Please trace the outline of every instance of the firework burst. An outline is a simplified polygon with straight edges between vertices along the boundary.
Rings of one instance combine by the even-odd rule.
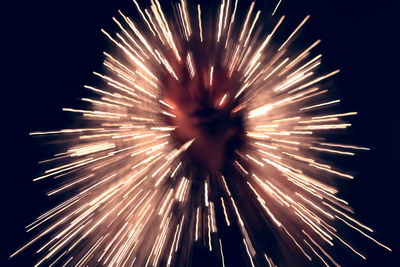
[[[340,71],[321,73],[318,69],[322,58],[312,50],[321,42],[316,40],[303,50],[293,51],[290,46],[297,34],[310,17],[306,16],[280,44],[274,39],[286,17],[274,17],[280,1],[273,10],[270,28],[260,25],[261,13],[252,2],[245,12],[239,12],[238,0],[223,0],[211,16],[202,5],[190,5],[184,0],[174,4],[171,12],[164,12],[159,1],[153,0],[147,8],[134,1],[141,20],[135,21],[120,11],[114,21],[118,30],[116,34],[101,30],[116,48],[113,53],[104,52],[105,73],[93,73],[102,80],[101,86],[86,86],[96,97],[81,99],[90,105],[88,109],[64,108],[68,112],[79,113],[86,126],[82,128],[32,133],[32,135],[59,135],[69,142],[68,148],[45,162],[51,167],[33,181],[55,179],[61,182],[48,195],[64,195],[68,198],[38,218],[26,229],[39,232],[34,238],[11,256],[15,255],[35,242],[41,242],[37,251],[41,256],[36,265],[79,266],[95,265],[118,266],[190,265],[195,250],[201,247],[214,255],[215,262],[224,266],[233,250],[228,237],[231,229],[237,229],[238,236],[236,244],[249,266],[273,266],[282,262],[272,245],[327,265],[340,265],[331,253],[343,247],[365,260],[366,256],[337,233],[336,224],[341,223],[386,249],[391,250],[371,236],[374,231],[349,215],[353,212],[346,201],[337,196],[336,179],[353,179],[352,175],[336,168],[318,156],[323,153],[350,157],[367,148],[330,142],[323,135],[351,126],[343,119],[357,112],[336,113],[333,108],[341,100],[329,98],[326,80]]]

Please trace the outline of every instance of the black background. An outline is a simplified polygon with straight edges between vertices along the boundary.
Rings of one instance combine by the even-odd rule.
[[[128,0],[112,1],[78,0],[64,1],[46,1],[17,1],[2,8],[1,39],[2,46],[1,95],[2,168],[1,173],[1,236],[0,265],[33,266],[31,251],[24,252],[14,260],[7,260],[9,255],[28,240],[29,236],[24,231],[24,227],[54,204],[44,194],[46,187],[42,184],[33,183],[32,179],[40,174],[41,168],[35,163],[46,158],[49,153],[39,140],[28,135],[31,131],[56,129],[67,126],[72,119],[61,111],[62,107],[78,105],[77,99],[87,94],[82,85],[92,82],[92,70],[101,71],[102,52],[110,47],[99,28],[115,29],[111,19],[120,8],[127,14],[134,11],[134,4]],[[335,78],[336,92],[343,100],[343,109],[361,113],[352,122],[354,126],[349,133],[349,142],[372,148],[368,153],[362,153],[344,164],[356,172],[356,179],[348,183],[343,190],[343,195],[356,210],[358,219],[377,230],[377,238],[394,249],[389,253],[372,244],[362,244],[369,260],[363,263],[356,262],[351,265],[372,266],[398,266],[399,244],[400,178],[399,111],[400,87],[398,83],[400,70],[399,43],[397,39],[400,33],[399,8],[394,1],[350,1],[284,0],[277,15],[287,14],[294,21],[293,26],[308,13],[312,18],[302,33],[302,39],[309,41],[322,38],[321,49],[324,53],[324,66],[329,69],[341,68],[342,72]]]

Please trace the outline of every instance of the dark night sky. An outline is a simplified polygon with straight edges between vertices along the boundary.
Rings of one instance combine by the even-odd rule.
[[[3,153],[1,180],[2,199],[0,266],[9,264],[7,256],[28,240],[29,236],[24,233],[24,227],[53,204],[43,195],[46,187],[31,182],[41,171],[36,162],[47,157],[46,147],[40,145],[40,140],[27,136],[30,131],[55,129],[65,126],[72,118],[60,111],[62,107],[78,104],[78,99],[87,93],[81,86],[92,81],[92,70],[101,70],[102,52],[110,47],[99,28],[115,29],[111,19],[120,8],[127,14],[134,11],[134,7],[130,0],[108,1],[85,0],[57,1],[17,1],[3,8],[1,42],[6,47],[2,49],[3,64],[2,79],[2,115]],[[302,40],[312,41],[321,37],[322,43],[320,48],[324,55],[324,67],[328,69],[340,68],[343,72],[335,78],[336,92],[343,100],[343,110],[359,111],[360,115],[351,121],[354,125],[345,141],[372,148],[371,152],[363,153],[350,161],[341,163],[357,173],[355,180],[346,184],[342,195],[348,199],[357,212],[357,218],[378,231],[377,238],[395,250],[390,254],[364,239],[363,248],[369,258],[362,266],[394,266],[399,254],[399,205],[400,188],[398,131],[400,122],[399,102],[400,88],[398,81],[400,70],[399,43],[396,39],[400,32],[399,8],[394,1],[350,1],[284,0],[278,14],[285,14],[296,23],[308,13],[312,16],[303,33]],[[11,266],[31,266],[32,258],[29,251],[11,262]]]

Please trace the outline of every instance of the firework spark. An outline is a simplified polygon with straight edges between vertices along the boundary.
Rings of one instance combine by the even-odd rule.
[[[101,86],[86,86],[96,97],[81,99],[90,105],[89,109],[67,108],[63,110],[80,114],[87,126],[83,128],[31,133],[35,135],[65,135],[70,144],[66,150],[43,162],[52,166],[33,181],[56,179],[60,184],[47,195],[65,195],[67,199],[41,216],[27,227],[28,231],[38,231],[37,236],[10,257],[36,242],[41,242],[37,252],[41,256],[36,265],[79,266],[95,265],[126,266],[189,265],[194,246],[202,246],[213,253],[221,266],[225,266],[229,247],[226,229],[237,228],[241,236],[239,246],[249,265],[274,265],[280,261],[266,246],[264,230],[270,228],[286,249],[301,254],[310,261],[319,261],[326,265],[340,265],[332,255],[339,244],[365,260],[366,256],[342,237],[335,227],[342,223],[386,249],[391,250],[372,236],[373,230],[349,215],[352,211],[347,202],[336,195],[338,191],[334,186],[336,179],[354,179],[353,175],[338,169],[319,157],[320,153],[349,156],[367,148],[330,142],[323,137],[325,133],[348,128],[351,124],[343,120],[357,112],[336,113],[333,108],[341,100],[329,98],[326,80],[340,71],[320,73],[321,56],[312,51],[321,41],[312,42],[306,49],[297,52],[289,49],[296,35],[311,16],[306,16],[280,44],[275,39],[286,17],[274,18],[281,1],[276,4],[272,15],[275,22],[269,29],[258,21],[261,14],[253,1],[242,18],[238,13],[238,0],[223,0],[215,14],[208,14],[201,5],[191,6],[184,0],[173,5],[174,21],[157,0],[152,0],[150,6],[144,7],[134,0],[141,20],[136,22],[120,11],[118,17],[113,19],[118,29],[116,34],[101,30],[117,49],[112,53],[104,52],[106,73],[93,73],[102,80]]]

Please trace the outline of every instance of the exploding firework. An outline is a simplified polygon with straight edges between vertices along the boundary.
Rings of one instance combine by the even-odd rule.
[[[318,156],[323,153],[353,156],[357,150],[368,150],[367,148],[330,142],[323,135],[351,126],[343,120],[357,112],[336,113],[333,108],[341,100],[329,98],[326,80],[340,71],[320,73],[321,56],[312,51],[321,41],[315,41],[303,50],[293,51],[290,47],[297,34],[310,17],[305,17],[279,44],[275,39],[286,17],[276,18],[275,13],[280,3],[273,9],[270,29],[260,23],[261,13],[252,2],[245,12],[240,12],[238,0],[224,0],[214,12],[200,5],[190,5],[184,0],[174,4],[171,11],[165,13],[159,1],[153,0],[147,8],[133,0],[141,20],[136,22],[120,11],[114,21],[119,32],[114,34],[101,30],[116,48],[113,53],[104,52],[105,73],[93,73],[101,79],[101,86],[84,86],[97,96],[81,99],[91,107],[86,109],[68,108],[63,110],[80,114],[86,126],[82,128],[32,133],[32,135],[48,135],[63,136],[69,147],[43,163],[52,164],[36,181],[53,178],[60,182],[58,187],[48,192],[48,196],[59,195],[67,196],[66,200],[39,217],[28,227],[28,231],[39,231],[35,237],[12,256],[36,242],[41,242],[37,252],[41,256],[36,265],[79,266],[95,265],[124,266],[191,265],[196,252],[207,250],[215,263],[224,266],[233,260],[230,255],[237,253],[244,256],[245,263],[251,266],[283,264],[279,251],[303,255],[305,259],[329,265],[340,265],[331,254],[342,247],[365,260],[365,255],[347,241],[336,229],[338,223],[345,225],[386,249],[391,250],[372,236],[373,230],[349,215],[353,212],[346,201],[337,196],[336,179],[353,179],[352,175],[338,169]]]

